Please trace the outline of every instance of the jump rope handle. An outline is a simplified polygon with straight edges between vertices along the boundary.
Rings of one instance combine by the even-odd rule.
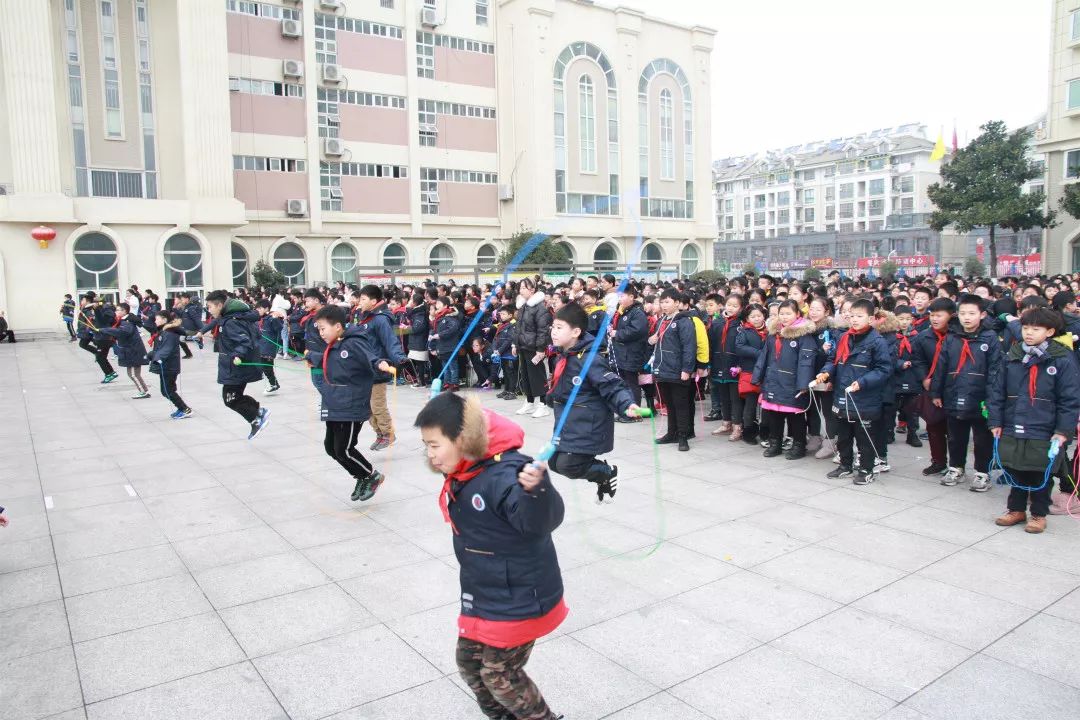
[[[644,418],[649,418],[653,416],[653,410],[650,408],[640,408],[639,406],[635,413],[637,417]]]
[[[1059,453],[1060,449],[1060,440],[1054,439],[1051,443],[1048,453],[1048,457],[1051,461],[1055,459]]]
[[[436,397],[441,393],[443,384],[441,378],[433,378],[431,383],[430,390],[431,390],[430,395],[432,399]]]

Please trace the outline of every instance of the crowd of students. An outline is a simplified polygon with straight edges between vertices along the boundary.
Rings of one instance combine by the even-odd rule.
[[[371,450],[385,449],[397,439],[386,401],[390,383],[443,388],[416,417],[430,465],[445,477],[440,502],[463,573],[457,656],[460,671],[488,718],[557,718],[523,670],[536,639],[557,628],[567,613],[551,534],[563,520],[563,503],[546,470],[594,483],[598,502],[615,498],[619,469],[602,458],[615,450],[614,423],[639,423],[647,408],[666,417],[666,430],[653,441],[688,452],[701,423],[718,423],[703,440],[760,444],[765,458],[834,460],[822,473],[865,486],[890,471],[889,446],[900,436],[915,448],[929,442],[930,462],[921,472],[951,487],[968,480],[968,447],[973,451],[969,490],[987,492],[993,469],[1012,490],[997,524],[1042,533],[1048,514],[1079,512],[1067,449],[1080,420],[1080,312],[1076,300],[1080,279],[1068,277],[966,281],[943,274],[916,279],[852,280],[833,275],[819,284],[745,275],[708,284],[686,281],[618,284],[611,274],[552,285],[539,276],[499,285],[424,284],[209,293],[205,317],[196,297],[181,295],[167,311],[150,292],[114,306],[88,292],[73,314],[79,346],[93,354],[107,384],[118,378],[108,358],[112,347],[142,400],[151,395],[140,368],[149,363],[180,420],[192,415],[175,391],[186,341],[213,337],[224,403],[250,423],[252,439],[266,426],[269,411],[244,393],[247,385],[265,377],[269,396],[281,390],[273,365],[280,356],[306,362],[320,396],[326,450],[356,481],[351,500],[369,500],[385,478],[356,448],[363,424],[370,421],[376,436]],[[514,413],[539,419],[553,415],[558,440],[546,463],[522,455],[523,429],[459,390],[465,386],[499,390],[498,398],[522,403]],[[151,332],[148,352],[139,329]]]

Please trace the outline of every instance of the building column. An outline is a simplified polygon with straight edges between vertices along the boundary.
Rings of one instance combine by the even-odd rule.
[[[54,32],[50,15],[50,3],[19,0],[0,0],[0,69],[4,74],[14,190],[21,194],[60,194],[62,190],[56,97],[55,91]]]

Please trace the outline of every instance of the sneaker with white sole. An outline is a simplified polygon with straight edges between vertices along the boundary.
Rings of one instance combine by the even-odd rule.
[[[860,468],[853,480],[853,484],[861,486],[868,485],[874,482],[877,478],[877,477],[874,471],[870,471]]]
[[[876,458],[873,470],[874,474],[886,473],[890,472],[891,468],[886,458]]]
[[[248,437],[249,441],[255,439],[267,425],[269,421],[269,410],[266,408],[261,408],[258,412],[256,419],[251,422],[251,429]]]
[[[840,465],[825,475],[826,477],[832,479],[840,479],[850,477],[854,474],[853,469],[848,466]]]
[[[541,403],[538,403],[538,406],[535,411],[532,415],[533,418],[543,418],[551,415],[551,410],[545,405]]]
[[[280,389],[280,385],[274,385],[264,389],[263,394],[266,395],[273,395],[277,393]]]
[[[975,472],[969,489],[973,492],[987,492],[991,486],[990,478],[988,473]]]
[[[148,392],[142,391],[144,392],[139,392],[132,396],[132,399],[146,399],[151,397],[151,394]]]
[[[514,414],[521,415],[526,415],[534,413],[536,409],[536,405],[532,403],[526,402]]]
[[[831,441],[825,440],[820,448],[819,447],[813,456],[818,459],[827,459],[834,455],[834,448]]]
[[[841,461],[839,452],[838,451],[833,454],[832,462],[837,465],[841,464]]]
[[[939,483],[942,485],[952,487],[965,480],[964,468],[958,467],[949,467]]]

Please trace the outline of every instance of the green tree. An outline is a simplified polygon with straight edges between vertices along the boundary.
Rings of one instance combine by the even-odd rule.
[[[963,267],[963,272],[966,277],[984,277],[986,274],[986,265],[975,256],[968,256],[965,260]]]
[[[572,261],[565,248],[559,244],[550,236],[546,236],[535,246],[523,260],[521,264],[526,265],[570,265]],[[506,241],[506,249],[502,252],[497,261],[499,269],[504,269],[527,242],[538,234],[534,231],[522,229]]]
[[[942,182],[932,184],[928,189],[928,196],[937,208],[931,215],[930,226],[939,231],[952,224],[962,234],[978,227],[988,227],[989,233],[990,267],[997,267],[996,227],[1018,231],[1023,229],[1053,227],[1056,212],[1045,208],[1045,193],[1041,191],[1026,193],[1022,192],[1023,183],[1040,176],[1039,168],[1026,156],[1032,132],[1024,127],[1009,134],[1003,121],[992,121],[981,126],[982,133],[970,144],[956,153],[941,169]]]
[[[813,282],[819,282],[822,278],[822,274],[820,269],[815,267],[810,267],[803,271],[803,280]]]
[[[252,271],[253,280],[256,286],[277,290],[286,287],[286,279],[283,273],[277,270],[263,259],[258,259],[255,264]]]
[[[715,270],[701,270],[689,276],[689,280],[696,282],[700,282],[705,284],[710,285],[724,281],[726,279],[725,274]]]
[[[899,267],[897,263],[891,260],[885,260],[880,264],[877,275],[882,278],[894,278],[899,269]]]
[[[1059,200],[1059,207],[1064,211],[1074,218],[1080,219],[1080,184],[1070,184],[1065,186],[1063,195]]]

